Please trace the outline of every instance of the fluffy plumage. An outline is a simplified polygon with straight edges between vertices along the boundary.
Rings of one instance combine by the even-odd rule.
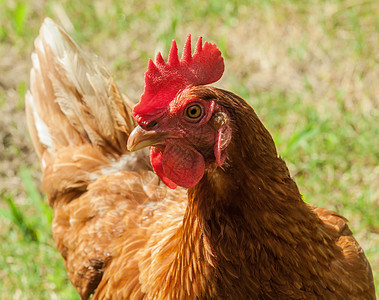
[[[371,270],[362,250],[353,237],[344,218],[334,212],[305,204],[283,161],[278,157],[272,138],[249,105],[239,97],[229,92],[207,86],[187,86],[174,96],[159,116],[151,114],[154,126],[149,127],[143,118],[139,119],[144,128],[138,127],[132,132],[135,125],[128,100],[122,95],[109,74],[104,68],[90,62],[72,40],[48,18],[44,23],[37,39],[31,74],[31,93],[27,94],[26,106],[29,128],[35,148],[40,158],[44,177],[42,185],[54,210],[53,235],[58,249],[64,258],[69,277],[83,300],[94,294],[92,299],[347,299],[375,299]],[[171,158],[175,148],[171,139],[175,139],[178,151],[189,149],[198,153],[203,161],[202,175],[188,191],[180,186],[173,190],[164,185],[151,169],[147,151],[128,152],[127,148],[142,148],[152,143],[157,151],[163,153],[168,148],[167,158],[162,160],[163,173],[179,184],[186,173],[171,172],[168,167],[175,167]],[[201,116],[192,127],[180,117],[194,101],[203,108]],[[166,119],[164,113],[173,117]],[[149,139],[141,141],[143,135]]]

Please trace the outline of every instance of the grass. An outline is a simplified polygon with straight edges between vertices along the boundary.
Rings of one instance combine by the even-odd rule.
[[[235,92],[249,101],[274,137],[280,153],[287,163],[306,201],[312,204],[335,210],[349,219],[351,229],[370,260],[378,286],[379,270],[379,211],[378,207],[379,157],[379,92],[378,43],[379,21],[377,17],[379,6],[375,1],[324,1],[320,0],[304,1],[230,1],[226,4],[216,0],[162,1],[52,1],[0,0],[0,141],[0,299],[79,299],[67,278],[62,259],[55,249],[50,227],[52,212],[39,188],[41,173],[26,130],[23,99],[27,89],[31,64],[30,55],[33,50],[33,41],[45,16],[49,16],[63,25],[87,53],[95,53],[105,61],[123,91],[133,100],[138,100],[143,88],[143,75],[148,59],[160,51],[167,52],[173,38],[182,45],[189,32],[195,38],[200,35],[219,46],[226,60],[226,70],[223,79],[216,85]]]
[[[14,195],[8,194],[1,194],[1,199],[7,203],[8,207],[0,208],[0,216],[3,218],[1,224],[8,228],[7,233],[2,232],[0,251],[2,255],[0,257],[0,275],[1,279],[0,288],[1,299],[31,299],[38,296],[38,299],[79,299],[74,289],[70,284],[67,277],[63,262],[58,256],[53,242],[51,236],[51,230],[50,226],[52,219],[52,210],[48,207],[46,199],[43,198],[37,187],[29,169],[21,168],[18,173],[26,193],[27,204],[23,205],[17,205]]]

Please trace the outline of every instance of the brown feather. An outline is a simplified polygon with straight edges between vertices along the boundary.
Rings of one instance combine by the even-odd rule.
[[[228,109],[233,123],[233,138],[228,148],[226,167],[209,170],[197,186],[189,190],[189,204],[195,208],[200,226],[204,228],[204,239],[209,240],[211,250],[215,258],[214,266],[219,282],[210,283],[216,285],[216,298],[244,299],[248,294],[255,298],[272,299],[290,298],[297,299],[375,299],[375,295],[371,270],[363,251],[353,237],[346,219],[334,212],[321,208],[317,208],[304,203],[295,183],[291,178],[284,162],[278,156],[272,139],[252,109],[240,98],[229,92],[207,87],[193,87],[188,97],[196,96],[201,99],[215,99],[219,104]],[[220,186],[228,187],[220,192]],[[247,137],[248,141],[239,138]],[[237,250],[243,252],[239,256]]]

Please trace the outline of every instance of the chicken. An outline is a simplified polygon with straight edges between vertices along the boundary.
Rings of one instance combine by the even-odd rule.
[[[69,278],[82,298],[103,299],[375,299],[372,272],[363,251],[353,237],[345,218],[332,211],[307,205],[302,199],[296,184],[291,177],[285,163],[278,155],[272,138],[251,107],[241,98],[230,92],[209,86],[220,78],[224,71],[224,63],[220,52],[215,45],[199,40],[192,55],[190,35],[187,40],[180,61],[175,41],[172,45],[167,64],[159,53],[155,65],[150,59],[145,78],[145,91],[132,113],[130,100],[123,96],[110,75],[103,66],[91,62],[65,32],[47,18],[35,43],[36,51],[32,56],[31,91],[25,96],[29,130],[43,170],[42,187],[54,212],[52,231],[57,247],[64,259]],[[151,145],[150,155],[146,150]]]

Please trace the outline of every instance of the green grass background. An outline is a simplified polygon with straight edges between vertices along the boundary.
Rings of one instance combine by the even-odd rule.
[[[100,56],[114,75],[122,91],[136,102],[143,91],[143,76],[148,59],[160,51],[166,54],[173,38],[182,46],[188,33],[218,44],[225,58],[226,69],[222,80],[215,85],[235,92],[249,101],[274,137],[280,153],[286,161],[306,201],[312,204],[335,210],[349,219],[351,228],[371,263],[377,283],[379,275],[379,70],[379,4],[375,1],[324,1],[320,0],[300,1],[219,1],[176,0],[164,1],[76,1],[72,0],[54,1],[0,0],[0,299],[79,299],[68,280],[62,260],[52,241],[50,225],[52,213],[40,189],[41,172],[26,129],[24,113],[24,96],[28,86],[33,41],[45,16],[49,16],[66,29],[88,54]]]

